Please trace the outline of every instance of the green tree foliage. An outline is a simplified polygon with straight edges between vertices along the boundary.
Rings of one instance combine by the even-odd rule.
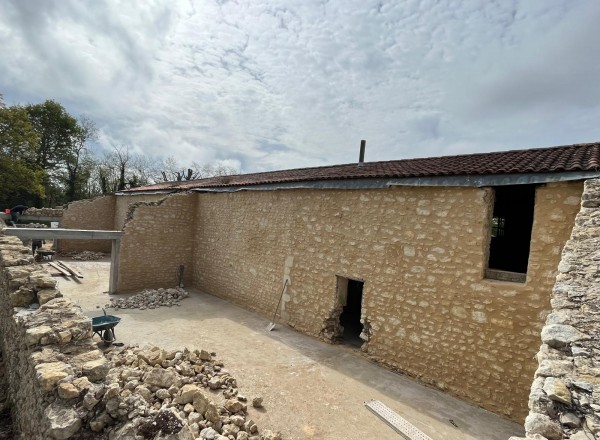
[[[0,95],[0,206],[9,208],[17,204],[27,204],[34,205],[45,196],[43,184],[44,172],[35,165],[35,154],[40,138],[30,122],[27,111],[21,107],[5,107]]]
[[[233,174],[238,171],[228,167],[207,164],[202,166],[194,162],[190,168],[182,169],[174,158],[169,158],[164,162],[134,152],[126,145],[115,145],[101,156],[94,155],[88,148],[90,141],[96,140],[97,130],[94,122],[84,117],[78,120],[69,114],[61,104],[52,100],[25,106],[6,106],[0,93],[0,208],[9,208],[17,204],[41,207],[59,205],[72,201],[112,193],[133,187],[146,185],[162,180],[188,180],[212,176]]]
[[[44,199],[44,188],[42,183],[44,174],[42,170],[32,168],[22,161],[15,161],[5,156],[0,156],[0,206],[7,208],[20,204],[24,204],[28,206],[36,206],[39,200]]]

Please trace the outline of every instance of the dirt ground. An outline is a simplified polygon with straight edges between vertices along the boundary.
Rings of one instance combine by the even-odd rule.
[[[265,330],[269,320],[217,298],[189,288],[190,298],[183,300],[180,307],[139,310],[107,310],[107,314],[115,314],[123,319],[115,329],[117,340],[129,344],[151,343],[169,349],[187,347],[191,349],[199,348],[214,351],[237,380],[240,393],[250,398],[264,396],[264,409],[249,408],[250,416],[260,428],[281,431],[285,439],[400,439],[400,435],[364,407],[364,402],[372,399],[381,401],[434,440],[505,440],[512,435],[524,435],[522,426],[420,384],[404,376],[391,372],[368,361],[353,348],[330,345],[281,325],[271,332]],[[85,314],[91,317],[101,315],[103,306],[109,302],[108,287],[109,261],[69,261],[85,275],[80,281],[57,277],[62,293],[81,306]]]

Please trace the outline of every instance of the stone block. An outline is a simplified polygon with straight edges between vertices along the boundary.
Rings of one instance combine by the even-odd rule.
[[[45,392],[49,392],[53,391],[59,381],[68,376],[73,374],[73,370],[71,366],[63,362],[54,362],[50,363],[47,363],[36,365],[35,369],[36,371],[36,378],[41,388]]]

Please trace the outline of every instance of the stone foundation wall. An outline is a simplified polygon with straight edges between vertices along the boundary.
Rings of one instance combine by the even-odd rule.
[[[82,423],[85,411],[79,401],[79,406],[73,405],[73,398],[85,395],[87,383],[102,380],[108,371],[108,362],[92,341],[91,321],[82,313],[80,308],[64,298],[56,288],[56,281],[40,266],[34,263],[28,249],[22,246],[19,238],[3,236],[0,231],[0,349],[4,363],[6,390],[12,409],[15,430],[22,439],[67,439],[77,432],[84,435],[87,429]],[[76,394],[67,397],[59,389],[67,389],[69,385]],[[40,308],[30,307],[38,303]]]
[[[69,203],[63,211],[63,215],[60,227],[70,229],[103,230],[114,230],[114,225],[116,197],[112,195],[111,195]],[[111,253],[111,240],[59,240],[59,250],[66,252],[90,250],[89,251]]]
[[[192,258],[195,205],[196,198],[188,194],[175,194],[156,202],[143,202],[131,204],[129,214],[124,227],[124,234],[121,245],[119,278],[117,290],[120,292],[141,290],[146,288],[175,287],[178,281],[178,268],[184,265],[184,284],[189,285],[192,281]]]
[[[400,187],[383,190],[290,190],[225,193],[201,193],[197,195],[193,264],[195,287],[268,316],[275,310],[285,279],[290,280],[282,304],[281,319],[304,333],[335,340],[342,305],[336,289],[341,276],[364,281],[362,308],[364,351],[374,359],[450,393],[521,422],[527,413],[527,395],[536,366],[533,356],[538,351],[540,330],[550,309],[550,295],[563,245],[569,237],[581,196],[582,183],[556,183],[537,188],[528,275],[525,283],[503,282],[484,278],[488,252],[492,203],[491,190],[474,188]]]
[[[538,364],[529,399],[530,412],[525,423],[527,438],[557,440],[562,439],[581,440],[600,439],[600,220],[600,179],[586,181],[580,209],[570,239],[564,247],[552,295],[552,310],[541,333],[542,345],[537,355]]]

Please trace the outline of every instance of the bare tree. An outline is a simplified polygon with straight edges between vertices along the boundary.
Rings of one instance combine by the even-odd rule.
[[[237,174],[239,173],[238,169],[220,164],[207,164],[201,165],[196,162],[192,162],[191,168],[184,169],[182,170],[174,157],[170,156],[163,162],[163,171],[161,171],[162,180],[167,181],[186,181],[218,176],[223,176]]]

